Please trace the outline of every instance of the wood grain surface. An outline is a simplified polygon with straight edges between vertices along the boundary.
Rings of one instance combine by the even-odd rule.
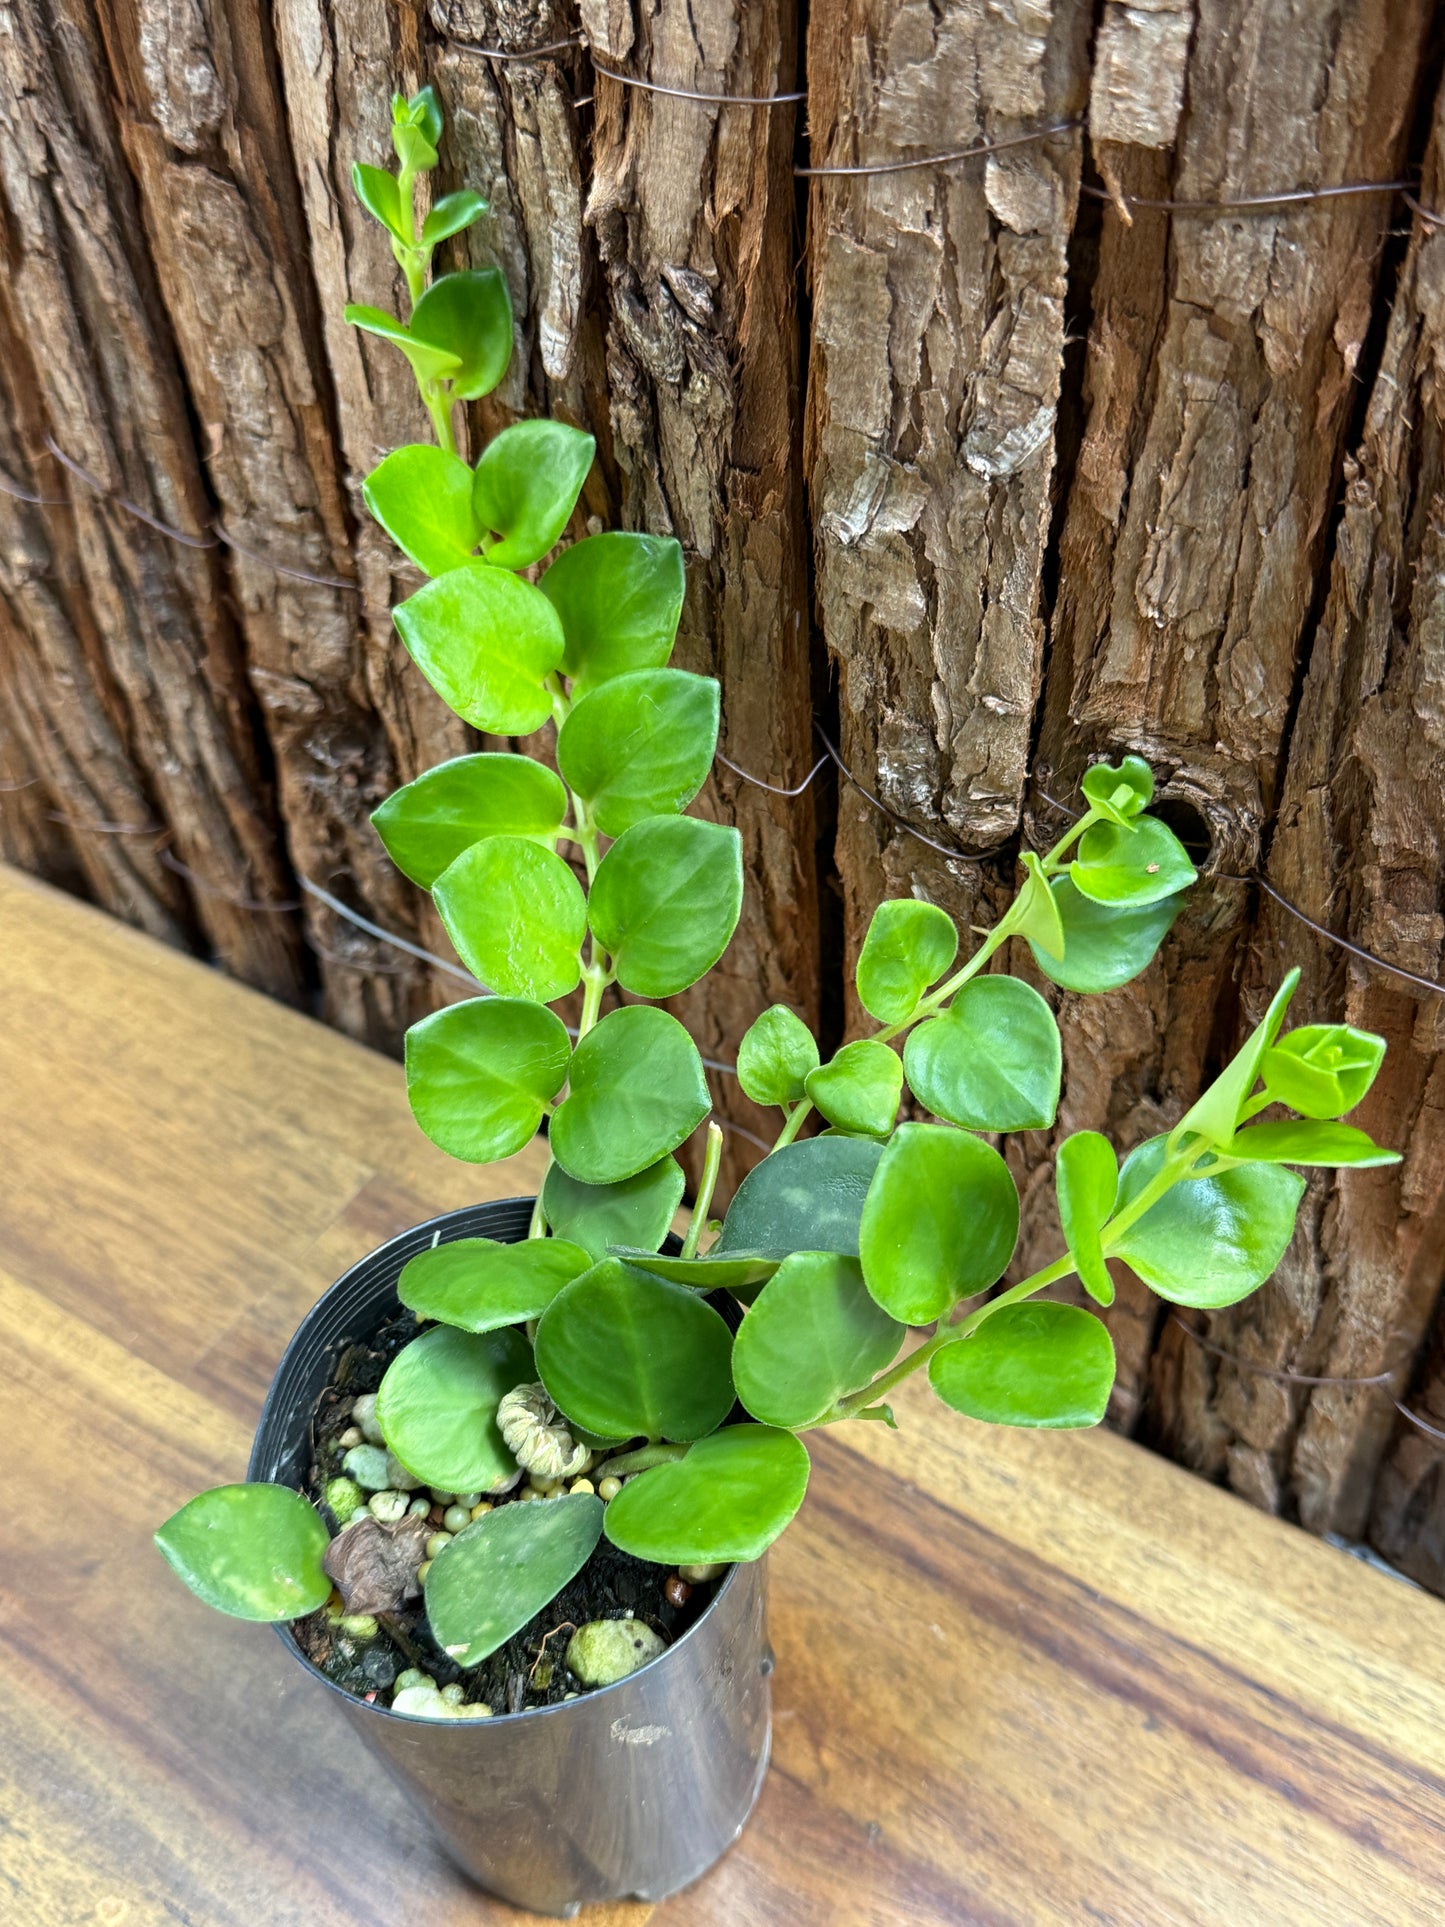
[[[150,1546],[152,1527],[198,1487],[240,1476],[265,1383],[298,1316],[341,1269],[387,1235],[436,1210],[528,1189],[539,1167],[533,1151],[484,1172],[442,1159],[411,1126],[397,1066],[39,884],[0,870],[0,1317],[5,1480],[0,1516],[0,1920],[15,1927],[394,1927],[521,1920],[464,1884],[269,1631],[214,1617],[175,1584]],[[1010,1435],[944,1415],[909,1387],[896,1436],[871,1425],[816,1441],[811,1500],[773,1558],[775,1765],[744,1840],[699,1887],[661,1906],[602,1909],[600,1927],[874,1927],[921,1923],[1413,1927],[1445,1913],[1445,1607],[1111,1435]]]

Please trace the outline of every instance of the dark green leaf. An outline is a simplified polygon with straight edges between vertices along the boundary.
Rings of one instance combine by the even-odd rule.
[[[1098,902],[1136,906],[1153,903],[1191,886],[1197,875],[1181,843],[1160,819],[1142,815],[1126,826],[1112,821],[1096,822],[1086,831],[1069,866],[1069,874],[1080,893]]]
[[[530,1140],[541,1122],[543,1110],[567,1078],[571,1046],[564,1026],[552,1012],[531,1001],[492,998],[471,1000],[441,1009],[412,1026],[405,1036],[407,1091],[416,1121],[431,1140],[455,1158],[486,1163],[514,1154]]]
[[[830,1062],[810,1072],[805,1085],[807,1097],[832,1124],[850,1133],[884,1137],[893,1127],[902,1091],[903,1068],[897,1054],[885,1043],[864,1038],[841,1048]]]
[[[343,318],[364,331],[391,342],[406,356],[420,382],[450,379],[462,369],[462,359],[447,347],[416,336],[394,317],[377,308],[361,304],[347,304]]]
[[[421,236],[422,243],[429,247],[434,246],[469,226],[486,211],[488,204],[482,196],[470,190],[461,190],[439,197],[424,220]]]
[[[1124,756],[1117,767],[1103,761],[1093,765],[1086,771],[1081,785],[1083,793],[1092,808],[1116,823],[1126,827],[1147,807],[1154,794],[1153,774],[1147,762],[1136,756]]]
[[[355,193],[368,212],[397,239],[405,239],[397,177],[385,170],[358,162],[353,165],[352,180]]]
[[[931,903],[910,899],[885,900],[874,911],[856,967],[856,982],[861,1006],[881,1024],[896,1024],[908,1019],[927,987],[941,978],[953,963],[958,947],[958,934],[952,920],[944,911]]]
[[[543,682],[560,664],[564,638],[553,606],[535,587],[507,571],[476,561],[431,581],[393,611],[394,622],[414,660],[435,689],[458,715],[478,729],[497,735],[525,735],[540,727],[552,714],[552,697]]]
[[[376,1415],[388,1447],[404,1467],[421,1482],[451,1492],[486,1491],[516,1471],[516,1463],[494,1422],[498,1402],[517,1385],[533,1380],[532,1350],[518,1333],[507,1328],[478,1335],[439,1324],[403,1347],[387,1368],[378,1391]]]
[[[775,1273],[781,1260],[764,1254],[735,1251],[720,1254],[716,1249],[705,1255],[688,1259],[682,1257],[650,1254],[644,1250],[617,1248],[611,1254],[636,1263],[662,1278],[705,1292],[721,1289],[743,1296],[753,1295],[748,1288],[758,1286]]]
[[[445,1242],[420,1253],[403,1267],[396,1290],[401,1303],[424,1318],[477,1334],[538,1318],[560,1289],[589,1268],[591,1261],[585,1250],[557,1238],[530,1238],[510,1245],[482,1237]]]
[[[647,998],[670,998],[693,984],[718,961],[735,929],[742,901],[741,837],[737,829],[690,817],[654,817],[626,831],[613,845],[598,868],[587,905],[588,922],[598,941],[610,955],[618,982],[627,990]]]
[[[432,283],[414,307],[410,324],[411,337],[449,352],[459,363],[451,378],[451,400],[474,400],[495,388],[506,372],[512,345],[512,314],[506,282],[498,268],[489,268],[446,274]]]
[[[999,1133],[1050,1127],[1055,1117],[1061,1082],[1061,1046],[1057,1026],[1049,1007],[1033,988],[1008,975],[989,975],[973,979],[960,990],[946,1013],[909,1033],[903,1060],[910,1088],[924,1106],[938,1116],[972,1129]]]
[[[630,1006],[608,1013],[579,1044],[571,1064],[570,1093],[552,1118],[550,1141],[555,1158],[571,1176],[590,1185],[622,1182],[675,1150],[708,1114],[711,1102],[700,1056],[683,1026],[667,1013],[650,1006]]]
[[[785,1528],[802,1504],[810,1466],[806,1449],[791,1432],[741,1423],[695,1443],[682,1461],[653,1468],[629,1480],[607,1508],[604,1525],[607,1538],[622,1551],[662,1565],[750,1561],[759,1557]]]
[[[610,1256],[569,1284],[554,1298],[537,1326],[536,1369],[552,1400],[568,1418],[604,1437],[694,1440],[716,1429],[734,1404],[730,1364],[732,1337],[725,1322],[701,1296]]]
[[[470,845],[436,881],[432,895],[446,930],[467,968],[497,994],[547,1003],[575,989],[581,977],[580,951],[586,931],[587,901],[571,868],[552,851],[521,836],[495,836]]]
[[[558,767],[569,787],[587,803],[600,831],[615,838],[648,818],[681,812],[706,782],[716,750],[719,716],[719,686],[715,679],[678,670],[656,669],[616,676],[581,698],[562,726],[557,741]]]
[[[1078,1275],[1091,1296],[1105,1307],[1114,1301],[1114,1285],[1103,1256],[1100,1232],[1114,1210],[1118,1189],[1118,1163],[1111,1143],[1099,1133],[1084,1130],[1066,1138],[1059,1148],[1055,1169],[1057,1202],[1064,1236]]]
[[[1018,1236],[1019,1200],[1005,1162],[991,1147],[967,1133],[935,1125],[904,1123],[885,1148],[863,1210],[859,1241],[863,1272],[871,1295],[895,1318],[915,1326],[941,1318],[954,1304],[994,1283],[1006,1267]]]
[[[759,1105],[788,1105],[804,1096],[807,1075],[819,1065],[818,1047],[810,1030],[792,1011],[781,1005],[772,1006],[758,1017],[744,1035],[738,1051],[737,1077],[744,1095]]]
[[[464,1669],[475,1666],[522,1629],[583,1569],[602,1536],[604,1504],[594,1495],[579,1492],[542,1504],[501,1506],[464,1529],[433,1560],[424,1583],[426,1610],[433,1634],[448,1656]]]
[[[1336,1119],[1360,1103],[1373,1083],[1387,1051],[1385,1038],[1341,1024],[1304,1026],[1288,1032],[1264,1053],[1260,1068],[1266,1090],[1273,1099],[1312,1119]]]
[[[508,426],[491,441],[476,466],[472,505],[481,524],[502,538],[487,550],[487,560],[495,565],[520,569],[538,560],[556,543],[567,524],[594,458],[595,442],[591,435],[551,419],[533,419]]]
[[[1045,948],[1035,933],[1028,933],[1034,960],[1043,974],[1062,988],[1083,993],[1099,993],[1118,988],[1132,980],[1148,965],[1183,905],[1183,893],[1143,906],[1110,906],[1081,895],[1067,876],[1052,881],[1052,895],[1059,914],[1065,949],[1062,956]]]
[[[1329,1167],[1380,1167],[1399,1164],[1402,1154],[1375,1144],[1364,1131],[1340,1123],[1311,1121],[1264,1124],[1243,1130],[1221,1151],[1231,1158],[1271,1163],[1282,1163]]]
[[[939,1397],[955,1410],[986,1423],[1048,1429],[1088,1427],[1103,1419],[1115,1376],[1115,1354],[1108,1330],[1098,1318],[1081,1308],[1051,1303],[1008,1306],[987,1319],[971,1336],[942,1347],[929,1362],[929,1380]]]
[[[393,450],[365,480],[362,493],[369,511],[401,550],[431,577],[468,563],[482,533],[471,509],[471,471],[456,456],[432,444],[412,444]]]
[[[241,1619],[271,1622],[296,1619],[320,1608],[332,1592],[332,1583],[321,1567],[330,1536],[313,1507],[297,1492],[276,1483],[229,1484],[201,1493],[172,1515],[153,1537],[163,1557],[192,1592],[208,1606]]]
[[[1297,967],[1288,974],[1276,992],[1264,1016],[1231,1061],[1169,1134],[1171,1144],[1179,1144],[1186,1135],[1194,1135],[1222,1146],[1234,1136],[1244,1107],[1258,1080],[1262,1060],[1279,1033],[1289,1003],[1298,984],[1301,971]]]
[[[865,1198],[883,1152],[872,1139],[819,1137],[788,1145],[766,1157],[743,1179],[726,1214],[722,1234],[713,1249],[715,1254],[757,1253],[780,1259],[799,1249],[859,1255],[859,1225]]]
[[[533,838],[550,850],[568,808],[565,789],[552,770],[528,757],[504,753],[481,753],[454,759],[429,770],[388,797],[370,817],[393,863],[412,880],[428,890],[461,853],[485,838],[496,836]]]
[[[681,548],[675,540],[612,530],[586,538],[563,552],[544,574],[539,587],[557,609],[567,641],[563,667],[579,693],[617,675],[667,664],[683,602],[685,582]]]
[[[786,1259],[746,1313],[733,1348],[733,1375],[739,1398],[753,1416],[766,1424],[794,1428],[811,1425],[830,1411],[839,1398],[864,1386],[897,1355],[906,1328],[887,1315],[869,1295],[857,1260],[833,1254],[799,1252]]]
[[[1145,1283],[1169,1302],[1194,1308],[1217,1309],[1237,1302],[1270,1278],[1288,1246],[1305,1180],[1278,1164],[1256,1163],[1177,1183],[1128,1230],[1108,1245]],[[1118,1208],[1121,1212],[1157,1173],[1166,1153],[1166,1140],[1158,1136],[1132,1151],[1121,1172]]]
[[[667,1156],[619,1184],[591,1185],[579,1182],[553,1163],[543,1185],[543,1209],[554,1234],[584,1247],[593,1263],[606,1256],[611,1245],[629,1246],[644,1254],[655,1253],[665,1240],[684,1193],[684,1172],[674,1158]]]

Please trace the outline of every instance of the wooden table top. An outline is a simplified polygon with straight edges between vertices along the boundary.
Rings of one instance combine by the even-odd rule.
[[[484,1171],[451,1164],[412,1127],[398,1066],[31,881],[0,869],[0,1453],[0,1648],[0,1919],[17,1927],[411,1927],[522,1921],[453,1874],[399,1796],[270,1632],[212,1615],[173,1581],[149,1543],[153,1526],[198,1488],[243,1476],[253,1417],[298,1316],[346,1265],[393,1232],[437,1210],[532,1188],[536,1150]],[[597,1910],[599,1927],[891,1927],[895,1923],[1407,1927],[1445,1917],[1445,1607],[1112,1436],[991,1431],[944,1413],[910,1380],[896,1435],[871,1424],[816,1440],[810,1500],[773,1557],[774,1767],[745,1837],[705,1882],[668,1903]]]

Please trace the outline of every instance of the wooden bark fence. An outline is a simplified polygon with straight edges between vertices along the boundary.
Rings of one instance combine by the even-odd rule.
[[[424,900],[388,867],[366,817],[386,791],[469,741],[408,666],[387,614],[412,579],[360,510],[359,481],[387,448],[426,429],[400,360],[340,320],[346,299],[386,300],[395,266],[347,184],[351,159],[385,160],[389,94],[433,81],[449,113],[441,184],[481,187],[492,212],[455,247],[505,268],[518,320],[513,369],[472,430],[547,408],[598,436],[585,514],[679,536],[690,563],[680,660],[722,678],[725,751],[704,806],[743,831],[749,890],[737,941],[689,1019],[722,1062],[759,1008],[784,1000],[840,1038],[855,1019],[847,969],[882,894],[921,893],[968,925],[998,906],[1020,839],[1050,838],[1089,758],[1133,748],[1164,773],[1164,808],[1210,872],[1155,963],[1135,985],[1098,1001],[1057,996],[1066,1060],[1058,1133],[1098,1126],[1126,1147],[1176,1118],[1291,963],[1304,967],[1301,1006],[1385,1032],[1392,1052],[1361,1121],[1407,1154],[1400,1168],[1316,1181],[1279,1279],[1196,1339],[1125,1280],[1111,1316],[1122,1365],[1113,1419],[1270,1509],[1374,1545],[1445,1591],[1445,1445],[1397,1409],[1445,1432],[1445,997],[1331,943],[1290,910],[1428,983],[1445,976],[1445,226],[1443,53],[1429,0],[1035,0],[689,0],[0,0],[0,387],[0,854],[386,1049],[457,983],[351,919],[445,954]],[[1053,1135],[1011,1147],[1025,1204],[1021,1264],[1051,1255]],[[736,1178],[763,1123],[718,1074]],[[817,720],[873,800],[829,770],[792,797],[818,755]]]

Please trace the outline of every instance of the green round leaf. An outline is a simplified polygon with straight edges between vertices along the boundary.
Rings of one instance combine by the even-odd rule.
[[[1187,1135],[1198,1136],[1221,1146],[1228,1143],[1237,1129],[1244,1106],[1258,1081],[1262,1061],[1278,1034],[1301,974],[1297,967],[1285,977],[1265,1013],[1231,1061],[1169,1134],[1171,1142],[1177,1144]]]
[[[479,1335],[440,1325],[426,1331],[400,1351],[385,1371],[378,1393],[376,1415],[388,1447],[406,1469],[424,1483],[452,1493],[488,1489],[516,1471],[516,1462],[494,1423],[498,1402],[518,1384],[533,1381],[532,1350],[518,1333],[508,1328]]]
[[[736,1251],[724,1253],[713,1252],[689,1259],[678,1256],[651,1254],[643,1250],[620,1248],[613,1251],[612,1255],[636,1262],[660,1277],[705,1292],[721,1289],[744,1295],[747,1288],[759,1285],[775,1273],[782,1260],[759,1253]]]
[[[593,461],[595,442],[591,435],[551,419],[534,419],[517,423],[495,436],[476,465],[472,503],[478,522],[501,537],[486,553],[490,563],[511,568],[522,568],[538,560],[560,539]]]
[[[1177,1183],[1125,1233],[1109,1242],[1107,1250],[1124,1260],[1143,1282],[1169,1302],[1194,1308],[1217,1309],[1237,1302],[1266,1281],[1280,1262],[1292,1236],[1297,1206],[1306,1186],[1304,1180],[1278,1164],[1254,1163]],[[1166,1154],[1167,1140],[1159,1136],[1135,1148],[1121,1171],[1118,1208],[1121,1212],[1156,1174]]]
[[[536,1369],[551,1399],[570,1420],[603,1437],[623,1439],[640,1435],[688,1442],[715,1430],[732,1407],[731,1335],[724,1320],[698,1295],[615,1258],[606,1258],[572,1282],[555,1297],[537,1325]]]
[[[856,1257],[859,1252],[859,1226],[865,1200],[883,1150],[876,1142],[865,1138],[817,1137],[783,1147],[762,1160],[742,1181],[726,1214],[722,1233],[711,1255],[758,1254],[781,1259],[798,1250],[834,1252]]]
[[[1342,1024],[1302,1026],[1283,1035],[1262,1057],[1260,1071],[1270,1097],[1309,1118],[1334,1120],[1355,1107],[1366,1096],[1385,1057],[1386,1039]]]
[[[1375,1144],[1363,1130],[1333,1122],[1289,1122],[1253,1126],[1240,1132],[1223,1150],[1232,1158],[1270,1163],[1287,1163],[1326,1167],[1381,1167],[1400,1163],[1402,1154]]]
[[[809,1469],[808,1451],[792,1432],[739,1423],[694,1444],[681,1461],[652,1468],[631,1479],[607,1508],[603,1527],[610,1542],[633,1556],[662,1565],[750,1561],[761,1556],[792,1520],[806,1492]]]
[[[792,1011],[781,1005],[773,1005],[759,1016],[744,1035],[738,1051],[737,1075],[742,1092],[755,1103],[766,1106],[791,1104],[804,1096],[807,1075],[819,1065],[819,1051],[811,1031]]]
[[[873,914],[856,967],[856,982],[861,1006],[881,1024],[896,1024],[909,1018],[925,990],[946,973],[957,955],[958,935],[952,919],[941,909],[930,903],[907,898],[881,902]]]
[[[434,1143],[456,1158],[481,1163],[507,1157],[524,1147],[538,1129],[545,1107],[567,1078],[571,1047],[565,1027],[553,1013],[530,1000],[472,999],[434,1012],[410,1028],[404,1041],[408,1095],[417,1124]]]
[[[745,1315],[733,1348],[733,1379],[744,1408],[765,1424],[793,1428],[811,1425],[828,1413],[840,1397],[861,1387],[892,1362],[905,1336],[905,1327],[887,1315],[868,1293],[858,1261],[834,1254],[800,1252],[786,1258]]]
[[[1081,894],[1103,903],[1139,905],[1152,903],[1188,887],[1197,879],[1195,870],[1177,837],[1160,819],[1141,815],[1127,825],[1112,821],[1097,822],[1084,833],[1068,873]]]
[[[393,611],[393,619],[411,656],[433,687],[459,716],[480,730],[499,735],[525,735],[540,727],[552,714],[552,698],[543,681],[561,662],[563,643],[561,627],[551,603],[529,582],[478,560],[432,580]]]
[[[506,372],[512,348],[512,314],[507,285],[499,269],[493,267],[447,274],[434,281],[416,304],[410,322],[411,336],[455,355],[459,365],[451,377],[451,400],[473,400],[494,390]]]
[[[935,1115],[977,1131],[1002,1132],[1047,1128],[1054,1122],[1060,1090],[1062,1062],[1060,1037],[1052,1012],[1039,994],[1020,980],[1004,975],[989,975],[972,980],[959,991],[947,1012],[911,1031],[905,1046],[904,1065],[912,1093]]]
[[[426,772],[388,797],[370,817],[393,863],[412,880],[428,890],[464,850],[486,837],[505,836],[533,838],[550,849],[567,811],[566,790],[553,771],[528,757],[504,753],[482,753],[455,758]]]
[[[1107,1328],[1096,1316],[1080,1308],[1050,1303],[1008,1306],[984,1321],[971,1336],[943,1347],[929,1360],[929,1380],[937,1395],[955,1410],[986,1423],[1048,1429],[1088,1427],[1103,1419],[1115,1376],[1115,1353]]]
[[[586,933],[587,901],[571,868],[551,850],[520,836],[494,836],[471,845],[437,878],[432,895],[445,928],[467,968],[497,994],[545,1003],[566,995],[581,979],[580,950]]]
[[[572,1059],[569,1094],[553,1116],[549,1137],[554,1156],[570,1176],[594,1186],[622,1182],[676,1150],[709,1113],[711,1102],[701,1059],[685,1028],[667,1013],[650,1006],[629,1006],[608,1013],[580,1042]]]
[[[555,1163],[548,1170],[541,1199],[547,1220],[556,1236],[582,1246],[593,1263],[608,1255],[609,1246],[628,1246],[645,1255],[656,1252],[664,1242],[683,1196],[685,1180],[682,1167],[669,1155],[627,1179],[615,1184],[591,1185],[577,1181]]]
[[[420,382],[447,379],[457,374],[462,365],[460,357],[448,349],[412,335],[408,328],[385,311],[363,304],[349,304],[343,309],[346,321],[362,330],[392,343],[406,356]]]
[[[670,654],[683,602],[685,580],[681,548],[675,540],[611,530],[584,539],[561,553],[542,577],[540,588],[556,607],[567,640],[563,667],[577,694],[621,673],[665,666]]]
[[[247,1483],[221,1486],[199,1494],[169,1518],[153,1537],[162,1556],[193,1593],[210,1607],[245,1620],[271,1622],[294,1619],[319,1609],[331,1594],[332,1583],[321,1567],[330,1536],[314,1508],[300,1493],[275,1483]]]
[[[734,931],[741,908],[743,882],[740,833],[733,828],[690,817],[654,817],[626,831],[607,852],[594,878],[586,913],[592,932],[612,959],[618,982],[628,991],[650,998],[671,998],[697,981],[718,961]]]
[[[433,443],[402,446],[387,456],[363,482],[363,497],[370,512],[399,548],[430,576],[437,576],[468,563],[482,534],[471,507],[472,474],[465,463]]]
[[[1127,827],[1147,807],[1154,794],[1153,774],[1147,761],[1129,754],[1116,767],[1104,761],[1094,764],[1085,773],[1080,787],[1091,807],[1115,823]]]
[[[848,1132],[883,1137],[892,1129],[902,1092],[903,1067],[897,1054],[884,1042],[864,1038],[841,1048],[830,1062],[810,1072],[805,1083],[807,1097],[830,1123]]]
[[[1002,1275],[1018,1238],[1019,1199],[1005,1162],[989,1145],[963,1132],[936,1125],[904,1123],[885,1148],[863,1209],[859,1242],[863,1271],[870,1293],[887,1312],[909,1325],[921,1325],[943,1317],[958,1301],[985,1289]]]
[[[511,1504],[497,1509],[463,1529],[433,1560],[424,1584],[426,1611],[433,1634],[446,1653],[463,1669],[474,1667],[523,1628],[583,1569],[602,1536],[604,1504],[594,1495],[579,1492],[542,1504]]]
[[[614,677],[581,698],[562,726],[557,741],[558,766],[568,786],[587,803],[600,831],[615,838],[650,817],[680,813],[700,790],[712,766],[717,740],[720,698],[718,681],[679,670],[653,669]]]
[[[517,1243],[501,1243],[484,1237],[449,1241],[421,1252],[403,1267],[396,1290],[401,1303],[424,1318],[477,1334],[538,1318],[563,1286],[587,1270],[592,1261],[583,1249],[557,1238],[530,1238]]]
[[[1118,1164],[1112,1145],[1099,1133],[1086,1131],[1073,1134],[1060,1145],[1056,1162],[1056,1193],[1062,1229],[1076,1270],[1088,1293],[1105,1307],[1114,1301],[1114,1286],[1102,1253],[1101,1230],[1114,1210],[1118,1189]]]
[[[1054,878],[1051,888],[1064,944],[1062,954],[1035,929],[1025,930],[1036,963],[1042,974],[1064,989],[1082,993],[1100,993],[1123,986],[1146,969],[1183,905],[1183,893],[1140,906],[1108,906],[1081,894],[1068,877]]]
[[[396,238],[404,239],[398,182],[396,176],[380,168],[358,162],[352,167],[352,183],[357,197],[370,214]]]
[[[470,190],[458,190],[441,196],[433,205],[422,224],[421,239],[423,246],[433,247],[468,227],[487,210],[488,204],[482,196]]]

